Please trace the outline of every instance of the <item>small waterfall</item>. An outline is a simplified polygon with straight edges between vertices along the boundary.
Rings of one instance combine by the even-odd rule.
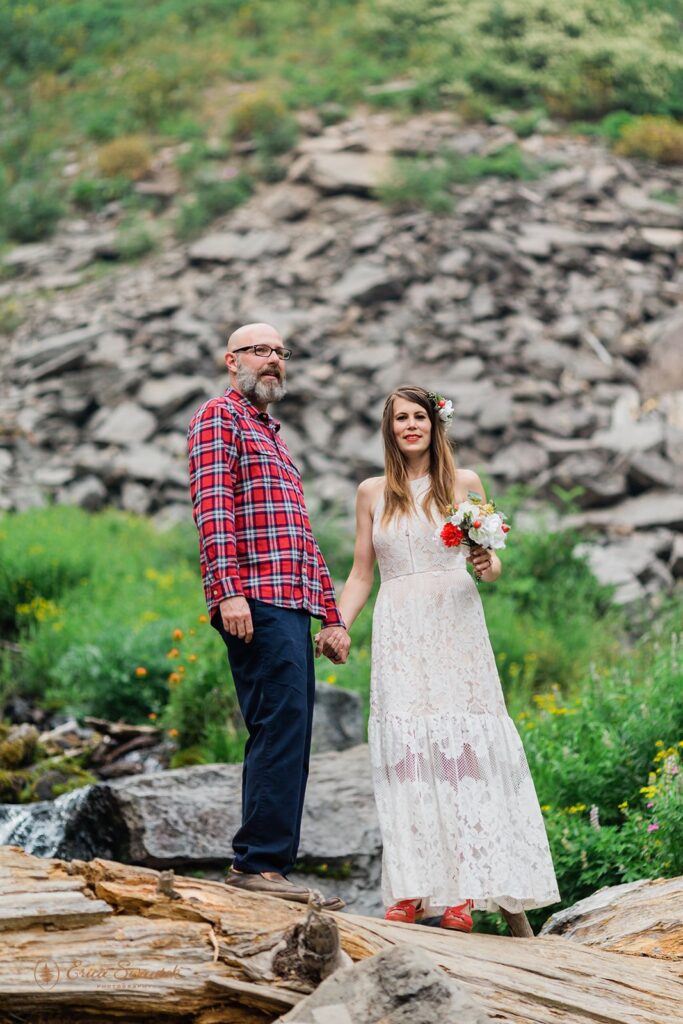
[[[91,796],[91,792],[95,787],[89,785],[58,797],[53,801],[48,801],[26,805],[0,805],[0,845],[16,845],[35,855],[48,857],[68,855],[69,833]]]

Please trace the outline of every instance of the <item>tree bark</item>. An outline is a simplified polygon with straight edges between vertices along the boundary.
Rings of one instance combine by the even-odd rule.
[[[87,1024],[117,1019],[132,1024],[268,1024],[295,1005],[345,957],[356,962],[399,942],[421,947],[497,1020],[511,1024],[595,1024],[618,1020],[623,1024],[667,1024],[683,1015],[683,982],[679,965],[641,958],[635,971],[632,958],[551,937],[513,941],[506,937],[455,933],[344,914],[333,915],[270,897],[233,891],[221,884],[99,860],[66,862],[32,857],[15,847],[0,847],[0,1020],[17,1024]]]

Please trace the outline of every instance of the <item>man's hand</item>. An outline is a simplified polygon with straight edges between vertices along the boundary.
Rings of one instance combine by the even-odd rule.
[[[236,597],[228,598],[221,602],[219,608],[224,629],[230,634],[250,643],[253,637],[253,625],[250,607],[246,599],[240,595]]]
[[[346,629],[340,626],[330,626],[322,629],[315,637],[316,647],[314,656],[319,657],[321,653],[335,664],[342,664],[346,662],[351,644],[351,639]]]

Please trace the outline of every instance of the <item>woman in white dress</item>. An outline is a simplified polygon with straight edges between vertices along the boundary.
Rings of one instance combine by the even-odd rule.
[[[483,485],[475,472],[456,468],[435,398],[422,388],[406,386],[394,390],[385,403],[382,426],[385,449],[385,477],[367,479],[358,487],[356,548],[353,565],[338,606],[349,629],[366,602],[372,589],[375,557],[379,562],[381,585],[374,609],[369,737],[376,800],[383,843],[382,887],[387,919],[410,922],[439,914],[441,927],[471,931],[473,910],[506,910],[512,913],[557,902],[559,895],[542,816],[520,738],[507,712],[477,587],[465,566],[469,561],[482,580],[492,582],[502,573],[498,555],[482,548],[446,548],[436,535],[449,506],[474,490],[485,498]]]

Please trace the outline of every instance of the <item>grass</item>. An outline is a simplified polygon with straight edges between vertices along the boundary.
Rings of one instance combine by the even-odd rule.
[[[469,184],[481,178],[492,176],[510,180],[533,180],[551,168],[525,156],[517,145],[512,144],[488,156],[475,155],[462,156],[445,151],[434,159],[420,158],[405,159],[396,161],[387,179],[377,190],[378,197],[395,212],[423,208],[435,213],[450,213],[455,204],[451,186]]]

